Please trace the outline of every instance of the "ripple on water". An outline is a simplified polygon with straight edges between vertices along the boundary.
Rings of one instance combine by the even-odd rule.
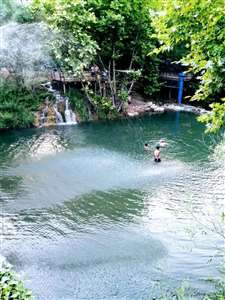
[[[71,128],[37,131],[27,131],[7,138],[0,136],[0,147],[2,155],[0,159],[0,194],[2,207],[1,226],[3,233],[2,252],[24,277],[27,285],[31,287],[39,300],[108,299],[140,299],[158,298],[163,285],[166,289],[179,286],[183,279],[188,278],[192,289],[196,288],[198,293],[206,291],[210,286],[205,280],[209,276],[218,276],[217,269],[219,261],[218,250],[224,245],[219,236],[212,229],[216,224],[218,231],[222,228],[217,221],[222,209],[224,198],[224,164],[212,154],[212,143],[202,136],[203,131],[188,114],[175,120],[173,115],[109,123],[88,124]],[[169,141],[169,146],[162,150],[162,163],[158,165],[152,163],[152,155],[143,151],[143,143],[149,140],[153,148],[158,139],[163,136]]]

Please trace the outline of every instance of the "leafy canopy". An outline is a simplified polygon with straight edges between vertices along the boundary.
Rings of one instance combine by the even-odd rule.
[[[35,0],[33,4],[33,11],[37,14],[39,11],[39,18],[46,21],[56,35],[56,37],[52,43],[53,53],[58,66],[67,71],[71,71],[75,75],[80,75],[83,71],[90,63],[95,55],[98,47],[96,42],[93,40],[91,35],[88,31],[95,22],[95,15],[90,10],[86,8],[86,2],[82,0],[71,1],[67,0]]]
[[[199,86],[191,100],[205,100],[215,103],[212,105],[213,111],[212,115],[201,119],[214,123],[210,130],[215,130],[225,123],[225,112],[224,105],[220,99],[224,97],[225,93],[225,4],[224,0],[191,0],[187,1],[181,0],[160,0],[162,9],[153,14],[153,23],[157,33],[156,35],[161,45],[155,52],[172,52],[176,47],[185,48],[184,54],[180,61],[184,64],[189,66],[191,72],[195,73],[198,77],[199,81]]]
[[[84,69],[89,67],[91,63],[97,63],[103,68],[109,68],[109,64],[113,59],[118,69],[127,69],[132,68],[143,70],[149,82],[156,84],[156,74],[157,70],[155,61],[146,55],[155,47],[156,40],[152,36],[153,31],[149,11],[149,7],[151,7],[153,0],[135,0],[131,1],[123,0],[78,0],[74,1],[66,0],[34,0],[32,6],[36,15],[39,14],[39,19],[46,21],[57,35],[56,39],[52,45],[54,55],[59,67],[76,75],[81,75]]]

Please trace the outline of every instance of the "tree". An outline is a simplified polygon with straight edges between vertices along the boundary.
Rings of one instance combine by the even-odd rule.
[[[95,14],[86,8],[86,2],[82,0],[71,1],[67,0],[57,0],[53,1],[49,0],[35,0],[32,6],[35,13],[39,12],[39,19],[47,22],[52,30],[55,34],[55,38],[51,45],[52,47],[54,57],[57,64],[63,70],[71,73],[76,76],[80,76],[84,70],[84,69],[88,67],[96,54],[97,47],[97,43],[93,40],[91,34],[87,31],[95,22]]]
[[[158,71],[157,68],[158,64],[156,60],[147,56],[148,52],[155,47],[156,41],[152,36],[153,30],[151,25],[151,21],[149,13],[149,9],[153,2],[149,0],[136,0],[130,1],[124,0],[102,1],[91,0],[87,2],[88,7],[93,11],[96,17],[96,21],[94,25],[91,29],[93,35],[99,45],[98,56],[99,63],[103,65],[103,67],[108,69],[113,81],[112,87],[115,95],[117,91],[130,94],[134,85],[135,81],[145,79],[145,85],[152,87],[148,89],[150,94],[159,88],[158,82],[156,80]],[[129,72],[121,74],[116,73],[116,69],[128,70]]]
[[[224,0],[191,0],[187,1],[181,0],[166,0],[168,1],[161,0],[160,3],[162,9],[157,11],[153,12],[153,23],[157,33],[156,35],[161,45],[155,52],[162,52],[167,53],[172,51],[176,48],[185,48],[184,55],[179,62],[189,66],[189,71],[195,73],[199,81],[199,86],[191,100],[206,100],[212,103],[212,114],[201,118],[201,120],[212,123],[209,130],[213,131],[225,124],[225,107],[222,99],[225,94],[225,4]]]
[[[135,83],[140,77],[142,73],[148,83],[153,85],[152,89],[148,89],[150,93],[154,91],[158,88],[157,77],[157,64],[154,59],[147,56],[148,52],[155,47],[155,39],[151,37],[153,31],[150,22],[149,9],[151,2],[150,0],[133,0],[132,2],[127,0],[79,0],[75,1],[63,0],[57,0],[53,1],[47,0],[35,0],[33,4],[34,11],[40,11],[40,18],[46,20],[52,29],[58,35],[53,45],[53,50],[58,66],[62,69],[80,78],[85,92],[92,106],[103,106],[108,108],[109,102],[116,111],[121,111],[124,101],[126,101],[133,88]],[[94,85],[82,80],[84,70],[90,68],[91,64],[97,64],[107,75],[107,86],[98,79],[96,81]],[[124,71],[118,73],[118,69]]]

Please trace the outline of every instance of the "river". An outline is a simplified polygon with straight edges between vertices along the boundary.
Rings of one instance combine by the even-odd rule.
[[[90,123],[73,126],[66,126],[44,129],[30,129],[0,133],[0,193],[2,233],[1,238],[1,253],[12,265],[35,295],[38,300],[109,299],[158,299],[184,284],[190,293],[200,300],[204,293],[212,291],[213,287],[208,279],[219,276],[218,268],[221,262],[220,252],[224,245],[220,220],[224,201],[225,179],[224,167],[225,163],[214,151],[219,149],[220,136],[204,135],[204,126],[197,122],[194,115],[183,113],[168,113],[160,115],[133,119]],[[148,142],[153,150],[155,145],[160,138],[165,138],[169,145],[161,150],[162,163],[156,165],[152,160],[152,152],[143,151],[143,143]]]

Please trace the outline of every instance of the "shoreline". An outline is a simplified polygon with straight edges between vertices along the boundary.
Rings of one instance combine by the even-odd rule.
[[[203,108],[185,104],[181,104],[181,105],[174,103],[169,103],[167,102],[161,105],[162,104],[157,104],[152,101],[150,101],[146,102],[142,100],[138,100],[134,98],[133,98],[130,103],[126,105],[125,112],[126,116],[131,117],[135,117],[146,114],[150,114],[163,113],[168,111],[179,112],[186,112],[193,113],[197,115],[208,114],[211,112]]]
[[[147,100],[138,95],[134,95],[131,99],[129,103],[124,104],[123,111],[117,118],[113,118],[114,120],[119,119],[124,117],[127,118],[132,118],[147,115],[151,116],[157,114],[162,114],[166,112],[185,112],[192,113],[198,115],[206,114],[210,114],[211,112],[203,108],[190,105],[186,104],[182,104],[180,105],[175,103],[167,102],[163,104],[157,104],[152,101],[145,101]],[[94,122],[102,120],[97,118],[90,119],[87,121],[80,121],[79,117],[76,124],[69,123],[57,124],[54,122],[49,122],[41,126],[36,122],[37,118],[36,116],[33,126],[29,127],[19,128],[21,127],[15,128],[0,128],[0,132],[6,132],[9,130],[17,130],[31,128],[47,128],[57,126],[67,126],[80,124],[88,122]],[[110,117],[108,120],[112,120]]]

